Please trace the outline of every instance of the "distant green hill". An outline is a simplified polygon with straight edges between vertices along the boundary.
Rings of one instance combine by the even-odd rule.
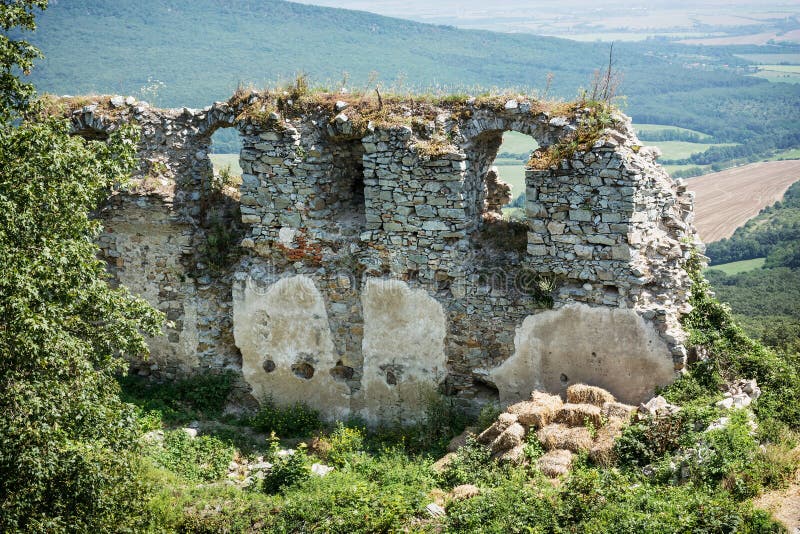
[[[202,106],[229,96],[239,83],[262,85],[304,72],[335,89],[348,72],[350,86],[366,87],[374,71],[386,90],[397,84],[406,88],[478,91],[474,86],[491,87],[545,88],[548,72],[553,74],[550,96],[572,97],[590,81],[593,70],[606,64],[609,44],[581,43],[554,38],[464,30],[378,16],[369,13],[266,0],[52,0],[32,39],[47,56],[34,71],[33,80],[40,89],[66,95],[92,92],[134,94],[162,106]],[[688,127],[709,133],[715,141],[745,143],[760,150],[800,146],[800,133],[795,118],[800,115],[800,85],[776,84],[744,75],[735,69],[745,62],[723,47],[692,47],[653,42],[642,44],[625,43],[615,46],[616,66],[625,72],[621,92],[627,96],[627,112],[640,122]],[[142,89],[157,80],[164,83],[156,95]],[[763,52],[763,48],[749,47],[735,52]]]

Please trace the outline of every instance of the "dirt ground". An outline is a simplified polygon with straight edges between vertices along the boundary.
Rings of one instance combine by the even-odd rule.
[[[800,160],[786,160],[784,161],[760,162],[698,177],[687,179],[688,189],[695,192],[695,224],[703,241],[707,243],[731,236],[735,229],[757,214],[763,208],[781,199],[790,185],[800,179]]]
[[[800,471],[795,476],[793,483],[787,488],[767,493],[755,500],[754,507],[770,511],[774,518],[782,523],[790,534],[796,534],[800,533]]]

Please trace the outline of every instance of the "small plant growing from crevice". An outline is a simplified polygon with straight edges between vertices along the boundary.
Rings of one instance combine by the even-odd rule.
[[[534,298],[536,304],[544,308],[552,308],[554,304],[554,295],[563,282],[564,278],[560,275],[553,273],[541,273],[528,269],[522,269],[517,272],[516,284],[517,290]]]

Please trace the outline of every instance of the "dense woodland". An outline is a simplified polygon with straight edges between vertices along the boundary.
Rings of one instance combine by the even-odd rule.
[[[117,131],[106,141],[87,141],[69,134],[65,120],[35,120],[35,89],[20,77],[38,56],[35,48],[0,33],[0,264],[4,266],[0,281],[0,531],[5,532],[476,532],[621,533],[724,532],[767,533],[783,531],[766,513],[753,507],[753,497],[789,483],[800,463],[797,429],[800,424],[800,356],[789,350],[773,350],[747,337],[726,308],[713,298],[696,255],[685,264],[692,279],[692,311],[683,320],[690,344],[708,357],[694,363],[687,374],[660,393],[682,410],[637,420],[625,429],[610,458],[595,463],[584,451],[557,485],[546,479],[534,464],[544,450],[533,432],[525,446],[526,465],[499,464],[485,447],[470,440],[444,469],[431,468],[450,439],[471,423],[483,429],[498,410],[490,404],[479,417],[461,412],[447,396],[432,400],[423,422],[413,426],[368,429],[357,419],[325,424],[305,405],[283,406],[264,398],[258,411],[223,414],[233,381],[230,374],[207,374],[158,385],[127,375],[123,356],[147,350],[141,332],[155,335],[165,319],[142,300],[109,284],[94,241],[100,226],[90,216],[112,184],[123,185],[134,164],[136,128]],[[717,406],[723,384],[738,378],[755,378],[763,391],[752,409],[728,411]],[[0,27],[33,29],[42,0],[0,3]],[[130,10],[121,1],[117,14],[135,26],[163,12],[167,3]],[[236,481],[228,475],[230,463],[269,462],[261,477]],[[65,32],[105,32],[111,21],[95,17],[66,24]],[[448,497],[450,490],[461,484],[475,484],[479,494],[465,500]],[[335,469],[325,477],[311,475],[312,462],[323,462]],[[431,515],[425,507],[440,498],[445,514]],[[105,67],[70,50],[102,77]],[[332,13],[327,22],[342,30],[345,14]],[[52,7],[84,6],[89,3],[62,1]],[[724,415],[728,423],[713,430],[708,426]],[[220,4],[234,15],[243,4]],[[230,43],[203,38],[222,50]],[[599,432],[602,428],[586,423],[586,432]],[[295,454],[278,454],[290,446]]]

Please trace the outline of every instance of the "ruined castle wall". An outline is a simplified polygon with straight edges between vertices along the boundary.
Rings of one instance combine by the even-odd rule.
[[[616,116],[614,129],[603,132],[596,144],[552,166],[526,172],[526,222],[516,225],[486,218],[486,177],[505,130],[529,134],[544,148],[580,129],[586,109],[564,117],[547,113],[526,99],[513,99],[500,106],[466,102],[458,108],[402,105],[398,120],[364,124],[356,121],[361,111],[344,102],[294,111],[289,107],[251,117],[240,108],[262,102],[258,93],[235,104],[217,104],[204,110],[162,110],[131,106],[100,124],[101,129],[135,116],[143,126],[142,159],[162,161],[167,173],[142,173],[140,187],[173,186],[173,191],[156,195],[147,188],[115,194],[103,215],[108,229],[101,242],[116,278],[169,313],[174,323],[165,337],[152,342],[155,377],[226,367],[241,373],[242,385],[256,399],[272,396],[276,402],[306,401],[332,419],[355,413],[370,421],[412,421],[421,415],[426,396],[437,390],[467,405],[524,398],[533,386],[559,391],[577,380],[599,384],[632,403],[673,378],[686,359],[678,317],[687,310],[688,280],[681,265],[696,237],[691,226],[691,198],[656,165],[653,152],[640,146],[626,116]],[[242,184],[235,196],[209,192],[208,142],[213,129],[234,124],[242,136]],[[207,260],[210,210],[230,228],[241,230],[240,251],[214,267]]]

